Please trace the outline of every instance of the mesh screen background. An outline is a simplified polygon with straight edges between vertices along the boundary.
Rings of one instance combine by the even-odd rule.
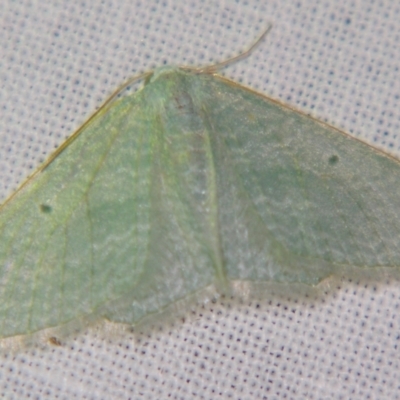
[[[224,60],[247,48],[270,21],[274,24],[273,30],[252,56],[221,71],[225,75],[272,97],[279,99],[400,157],[400,45],[400,7],[396,1],[211,1],[48,1],[7,1],[0,2],[0,195],[2,200],[85,120],[107,96],[126,78],[164,64],[202,65]],[[88,330],[62,341],[62,346],[40,345],[0,354],[0,396],[7,399],[300,399],[400,399],[400,286],[396,281],[368,282],[343,280],[326,292],[310,298],[281,296],[269,301],[236,303],[228,299],[195,308],[184,322],[173,324],[161,323],[145,335],[117,334],[100,335],[96,330]]]

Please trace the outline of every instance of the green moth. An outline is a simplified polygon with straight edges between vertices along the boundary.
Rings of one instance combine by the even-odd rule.
[[[398,161],[335,129],[212,72],[169,67],[147,74],[144,87],[134,94],[109,102],[76,133],[12,196],[0,207],[0,338],[25,335],[78,322],[84,323],[101,318],[133,325],[150,314],[158,313],[171,304],[213,286],[223,293],[232,281],[302,283],[312,285],[349,267],[371,268],[400,266],[400,165]]]

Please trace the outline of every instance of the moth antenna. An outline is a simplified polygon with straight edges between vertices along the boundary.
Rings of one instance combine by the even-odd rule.
[[[237,62],[251,55],[251,54],[260,43],[264,40],[267,35],[272,29],[273,25],[270,23],[264,31],[256,41],[245,51],[239,54],[224,61],[211,65],[199,68],[194,68],[186,67],[185,69],[191,70],[200,73],[213,73],[222,68],[226,67],[226,66]]]

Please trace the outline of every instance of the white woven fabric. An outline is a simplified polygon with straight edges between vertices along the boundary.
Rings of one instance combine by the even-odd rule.
[[[127,77],[164,64],[203,65],[223,60],[246,49],[271,21],[274,29],[252,56],[223,70],[226,76],[294,106],[399,156],[400,150],[400,7],[396,1],[303,0],[299,1],[174,1],[108,0],[102,1],[56,0],[43,2],[31,0],[2,0],[0,4],[0,193],[2,200],[86,119],[106,97]],[[185,321],[151,330],[147,336],[107,333],[106,338],[90,330],[63,341],[61,346],[44,345],[0,354],[0,397],[7,399],[332,399],[400,399],[400,282],[359,282],[343,281],[328,292],[311,298],[279,296],[270,301],[235,303],[225,300],[195,309]]]

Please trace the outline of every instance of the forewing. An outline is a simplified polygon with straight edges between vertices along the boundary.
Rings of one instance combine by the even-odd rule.
[[[242,87],[217,78],[205,77],[204,81],[213,88],[208,97],[202,100],[210,128],[214,132],[213,145],[218,177],[220,219],[224,256],[227,262],[228,275],[233,279],[272,280],[315,283],[344,266],[375,267],[383,266],[400,267],[400,162],[334,129]]]
[[[36,175],[2,206],[0,215],[0,333],[2,337],[34,332],[40,329],[56,326],[94,312],[100,306],[129,290],[137,280],[143,268],[148,230],[148,201],[142,201],[148,197],[151,159],[151,134],[148,130],[148,122],[143,115],[143,111],[131,97],[123,99],[96,118],[43,170]]]

